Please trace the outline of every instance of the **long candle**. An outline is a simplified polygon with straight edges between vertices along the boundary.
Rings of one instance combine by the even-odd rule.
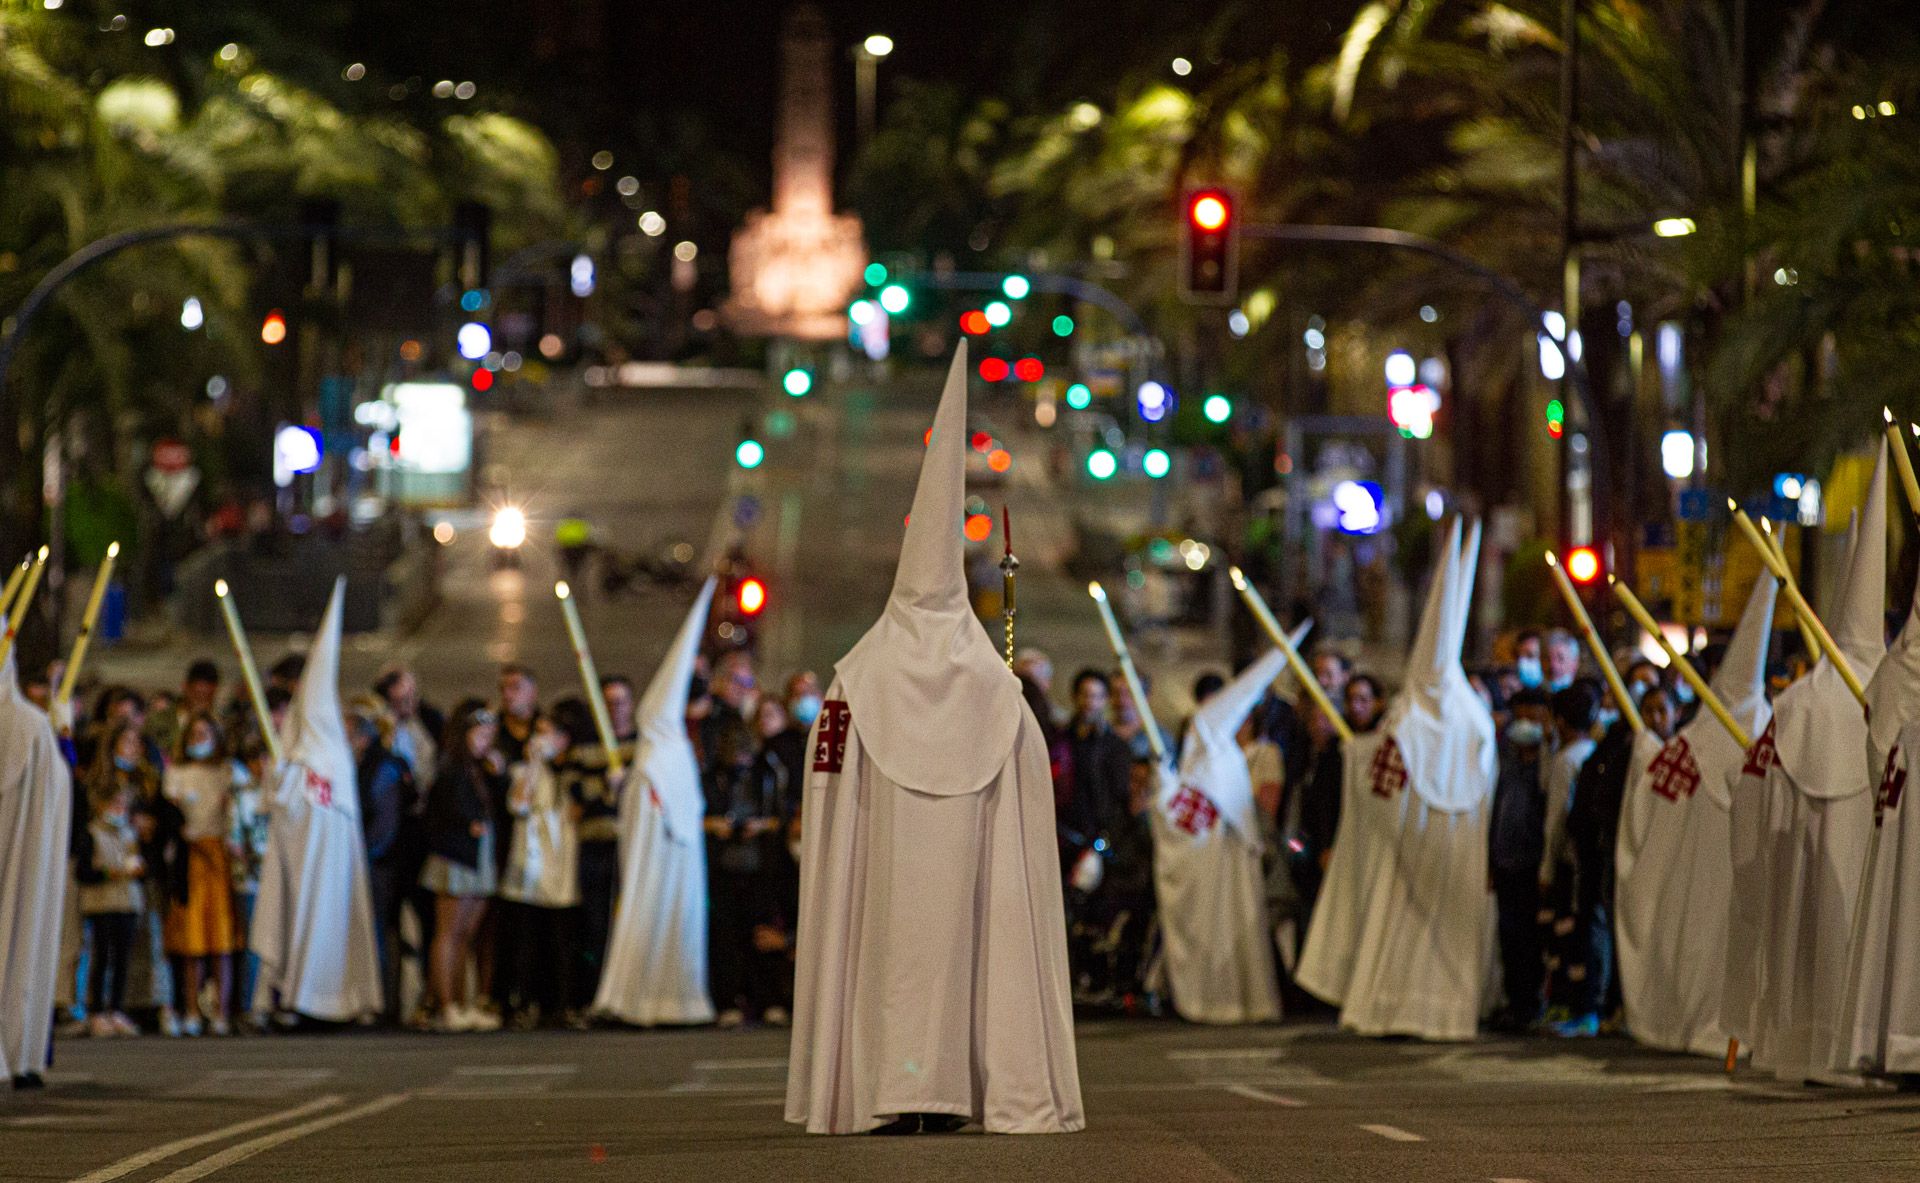
[[[1823,652],[1817,636],[1805,618],[1796,611],[1795,616],[1795,627],[1801,635],[1810,666],[1819,660]],[[1763,519],[1761,525],[1763,536],[1770,545],[1781,571],[1791,572],[1784,548],[1782,534],[1774,532],[1770,521]],[[1783,584],[1795,582],[1789,573],[1785,578],[1775,575],[1777,581]]]
[[[92,635],[119,550],[119,543],[115,541],[110,544],[100,565],[60,684],[53,702],[60,707],[70,703],[82,664],[87,653]]]
[[[1088,585],[1089,594],[1095,601],[1111,646],[1120,664],[1122,674],[1141,716],[1148,740],[1157,762],[1164,765],[1167,758],[1167,749],[1128,647],[1115,618],[1106,591],[1097,580]]]
[[[1885,432],[1894,463],[1911,512],[1920,517],[1920,481],[1916,477],[1902,432],[1896,424],[1889,408],[1882,407],[1885,420]]]
[[[1628,586],[1610,575],[1609,583],[1625,608],[1641,627],[1651,634],[1700,699],[1718,719],[1743,750],[1751,746],[1752,739],[1733,717],[1722,701],[1685,655],[1675,649],[1645,606]]]
[[[1231,580],[1257,621],[1276,646],[1280,647],[1299,681],[1317,707],[1321,710],[1343,743],[1353,739],[1352,730],[1327,697],[1314,675],[1275,618],[1261,595],[1236,565],[1229,570]]]
[[[226,625],[240,665],[243,679],[272,762],[276,766],[282,762],[282,753],[255,662],[229,586],[224,579],[216,580],[214,591],[221,606]]]
[[[567,582],[561,581],[555,584],[555,593],[561,605],[595,725],[607,755],[609,778],[620,778],[624,768],[594,662],[588,644],[575,599]]]
[[[1782,586],[1797,614],[1803,616],[1813,630],[1828,659],[1861,706],[1867,705],[1864,688],[1847,660],[1834,641],[1828,629],[1812,611],[1784,565],[1767,544],[1750,518],[1729,498],[1729,508],[1733,510],[1736,523],[1778,578],[1783,580]]]
[[[1644,733],[1645,725],[1636,704],[1627,691],[1619,673],[1567,574],[1552,552],[1547,552],[1546,559],[1560,593],[1572,614],[1622,714],[1635,734]]]
[[[33,556],[29,555],[13,568],[5,583],[4,589],[0,591],[0,613],[5,613],[10,607],[23,579],[33,562]]]
[[[19,589],[17,601],[9,605],[10,610],[7,615],[7,625],[4,634],[0,634],[0,664],[4,662],[11,653],[21,621],[26,618],[49,555],[49,548],[43,545],[39,550]]]

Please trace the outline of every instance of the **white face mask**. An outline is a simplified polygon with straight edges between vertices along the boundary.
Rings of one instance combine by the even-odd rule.
[[[1515,719],[1509,723],[1506,734],[1509,741],[1517,746],[1534,747],[1543,743],[1545,735],[1544,729],[1540,723],[1529,719]]]
[[[1521,656],[1516,660],[1515,673],[1524,688],[1534,688],[1540,686],[1544,679],[1544,672],[1539,658],[1532,656]]]

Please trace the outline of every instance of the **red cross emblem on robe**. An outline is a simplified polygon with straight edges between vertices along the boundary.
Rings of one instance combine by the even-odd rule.
[[[1209,832],[1218,819],[1220,812],[1210,798],[1195,786],[1183,784],[1170,801],[1168,807],[1169,820],[1175,827],[1192,836],[1196,836]]]
[[[1697,791],[1702,776],[1685,737],[1676,737],[1663,747],[1649,769],[1649,785],[1653,792],[1670,801],[1678,801],[1689,798]]]
[[[1875,827],[1880,827],[1887,812],[1897,809],[1904,792],[1907,770],[1901,758],[1900,748],[1897,744],[1890,753],[1882,781],[1877,791],[1875,803]]]
[[[1778,762],[1775,744],[1775,731],[1774,724],[1771,720],[1762,735],[1748,750],[1742,773],[1746,776],[1764,779],[1772,767]]]
[[[332,801],[333,790],[331,781],[313,769],[305,770],[304,786],[307,797],[312,805],[322,808],[330,808]]]
[[[843,770],[851,713],[849,704],[839,699],[823,703],[818,724],[812,764],[813,771],[837,774]]]
[[[1407,771],[1397,741],[1389,736],[1382,744],[1371,761],[1369,772],[1373,795],[1390,799],[1405,786],[1407,781]]]

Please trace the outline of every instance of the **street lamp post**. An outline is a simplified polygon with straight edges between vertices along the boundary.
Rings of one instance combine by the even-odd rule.
[[[863,150],[870,140],[876,123],[878,63],[893,52],[894,41],[884,34],[875,34],[866,38],[853,52],[856,68],[856,114],[857,146]]]

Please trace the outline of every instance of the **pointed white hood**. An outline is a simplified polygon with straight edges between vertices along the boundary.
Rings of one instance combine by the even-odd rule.
[[[1868,684],[1869,722],[1869,772],[1876,779],[1882,775],[1902,727],[1911,722],[1920,721],[1920,586],[1916,586],[1915,597],[1901,631]]]
[[[705,629],[716,582],[709,576],[695,600],[636,708],[637,744],[633,766],[639,777],[629,777],[622,799],[622,818],[636,817],[642,793],[649,790],[658,798],[669,839],[683,844],[700,836],[705,803],[697,757],[686,727],[686,714],[690,682]]]
[[[956,350],[933,425],[901,551],[894,587],[883,615],[836,667],[862,748],[889,780],[916,792],[939,796],[963,795],[981,790],[996,777],[1012,754],[1025,706],[1018,683],[973,613],[963,569],[962,524],[967,440],[967,346],[963,340]]]
[[[1221,819],[1233,829],[1242,841],[1259,848],[1262,841],[1247,761],[1238,743],[1239,729],[1267,691],[1289,666],[1284,651],[1274,647],[1239,673],[1195,711],[1182,750],[1178,780],[1162,777],[1159,807],[1169,809],[1172,797],[1182,783],[1197,786],[1220,811]],[[1289,636],[1296,650],[1312,625],[1306,621]]]
[[[1865,714],[1828,658],[1824,656],[1811,673],[1785,690],[1776,705],[1774,723],[1778,763],[1797,788],[1812,797],[1826,799],[1849,797],[1878,782],[1877,772],[1870,778],[1860,761],[1869,741]],[[1838,610],[1824,621],[1859,679],[1870,684],[1884,656],[1887,449],[1883,441],[1848,556],[1847,571],[1838,600]]]
[[[337,578],[322,623],[313,638],[302,675],[293,697],[281,739],[286,766],[306,769],[305,793],[309,802],[357,817],[359,813],[355,763],[346,734],[338,687],[345,577]],[[292,778],[283,778],[283,787],[294,783]]]
[[[1405,683],[1382,724],[1398,746],[1410,786],[1427,806],[1450,814],[1477,807],[1491,791],[1494,753],[1492,719],[1469,686],[1459,658],[1470,607],[1479,535],[1477,525],[1467,543],[1462,541],[1463,523],[1457,518],[1450,528],[1407,667]]]
[[[1778,587],[1777,581],[1763,570],[1755,582],[1739,623],[1722,660],[1709,685],[1747,734],[1757,741],[1771,719],[1771,708],[1765,693],[1766,660],[1772,632]],[[1712,712],[1704,710],[1680,732],[1702,774],[1700,788],[1721,810],[1731,807],[1730,784],[1744,761],[1744,752]]]

